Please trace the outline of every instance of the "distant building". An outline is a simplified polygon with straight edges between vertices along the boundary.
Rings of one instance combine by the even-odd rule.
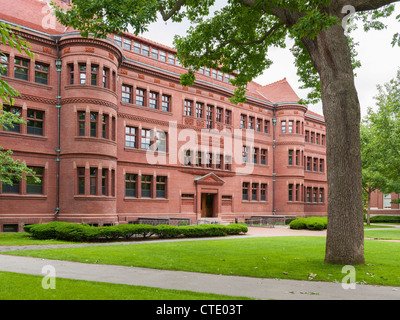
[[[106,40],[84,39],[75,31],[55,23],[44,1],[20,0],[10,6],[8,1],[1,0],[0,20],[20,27],[19,34],[29,42],[35,55],[34,61],[12,48],[1,45],[3,71],[1,77],[21,93],[14,106],[5,108],[22,116],[28,124],[0,129],[0,145],[13,151],[15,156],[34,169],[42,183],[38,184],[29,178],[11,186],[2,185],[0,192],[0,231],[22,230],[23,225],[57,220],[101,225],[132,223],[143,217],[157,218],[161,217],[218,220],[243,220],[255,215],[324,216],[327,212],[326,143],[324,118],[298,103],[299,98],[285,79],[263,86],[253,82],[248,84],[247,103],[236,105],[228,102],[234,89],[228,80],[235,74],[225,74],[218,70],[204,68],[197,72],[194,86],[182,87],[179,76],[187,71],[177,63],[173,49],[146,39],[128,34],[112,35]],[[191,145],[187,142],[192,138],[199,140]],[[207,137],[211,129],[218,134]]]

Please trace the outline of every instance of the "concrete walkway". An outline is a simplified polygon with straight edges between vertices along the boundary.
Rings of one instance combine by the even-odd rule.
[[[47,275],[45,271],[42,272],[44,266],[54,266],[56,273],[56,277],[73,279],[155,287],[169,289],[187,290],[192,291],[251,297],[264,300],[272,299],[285,300],[400,300],[400,287],[392,287],[365,285],[356,285],[355,289],[344,289],[341,283],[331,283],[312,281],[283,280],[245,277],[237,276],[228,276],[178,271],[158,270],[143,268],[90,264],[25,257],[9,256],[0,254],[0,271],[5,271],[43,276]],[[282,228],[249,228],[249,234],[243,237],[290,235],[303,235],[324,236],[324,231],[311,231],[296,232]],[[19,249],[31,249],[38,246],[19,246]],[[12,249],[4,246],[3,251]],[[115,245],[119,243],[103,244],[104,245]],[[149,242],[134,242],[136,244]],[[186,241],[197,241],[197,239]]]

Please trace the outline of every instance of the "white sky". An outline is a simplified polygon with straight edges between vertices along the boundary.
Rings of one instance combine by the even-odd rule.
[[[400,5],[396,4],[396,10],[390,18],[381,20],[388,26],[386,30],[378,31],[373,30],[366,33],[360,28],[352,33],[355,40],[359,45],[357,46],[358,58],[361,62],[362,66],[356,70],[357,76],[355,80],[361,106],[361,116],[365,117],[368,107],[376,108],[374,98],[377,94],[377,85],[386,83],[395,77],[400,66],[400,46],[392,47],[391,43],[393,35],[399,31],[399,22],[395,20],[396,15],[400,14]],[[253,80],[258,83],[264,85],[286,78],[300,98],[306,98],[307,91],[299,89],[300,85],[294,64],[294,59],[292,54],[289,50],[289,44],[286,49],[276,48],[269,49],[269,57],[273,61],[273,65],[260,76]],[[184,36],[189,24],[184,22],[180,23],[174,23],[170,21],[165,22],[161,20],[149,26],[149,31],[141,35],[159,43],[172,47],[174,34]],[[322,106],[320,102],[319,104],[308,106],[309,110],[322,114]],[[216,0],[217,6],[222,5],[226,1]]]

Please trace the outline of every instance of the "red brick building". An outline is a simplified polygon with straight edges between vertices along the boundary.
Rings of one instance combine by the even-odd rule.
[[[56,23],[45,1],[35,0],[20,0],[14,7],[1,0],[0,19],[21,28],[19,33],[31,44],[35,57],[32,61],[15,49],[1,45],[3,70],[2,77],[21,93],[11,111],[21,114],[28,124],[0,129],[0,146],[14,151],[14,156],[36,170],[42,182],[36,185],[29,177],[11,186],[2,185],[0,192],[0,231],[21,230],[23,225],[56,220],[91,223],[101,225],[133,222],[140,217],[175,217],[192,219],[242,220],[255,215],[289,215],[304,216],[327,215],[326,153],[325,126],[323,117],[298,104],[299,98],[285,79],[265,86],[253,82],[248,85],[246,104],[234,105],[228,101],[234,89],[228,81],[235,74],[223,74],[220,70],[200,69],[193,87],[182,87],[178,77],[185,72],[176,59],[174,49],[130,34],[99,40],[81,38],[77,32]]]

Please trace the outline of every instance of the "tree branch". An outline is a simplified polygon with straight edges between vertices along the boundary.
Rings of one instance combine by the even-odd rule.
[[[344,0],[343,3],[354,6],[357,12],[367,11],[372,10],[378,9],[385,6],[396,2],[400,2],[400,0],[355,0],[351,1],[347,0]]]
[[[245,45],[258,44],[263,43],[268,36],[270,36],[277,30],[282,26],[285,25],[282,23],[278,23],[275,25],[264,34],[260,39],[248,42],[240,42],[234,39],[232,39],[227,43],[231,42],[237,45]]]
[[[179,11],[183,4],[185,4],[186,0],[177,0],[177,1],[171,10],[167,13],[165,13],[162,2],[161,0],[158,0],[160,4],[160,12],[162,17],[164,21],[167,21],[174,13]]]

